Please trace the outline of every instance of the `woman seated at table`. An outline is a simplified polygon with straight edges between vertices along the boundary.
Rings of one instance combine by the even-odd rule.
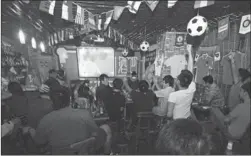
[[[139,83],[139,91],[132,91],[131,96],[132,97],[133,105],[132,112],[133,110],[132,117],[132,124],[135,124],[137,116],[136,116],[138,112],[152,112],[152,109],[154,105],[154,99],[155,95],[153,91],[151,90],[149,90],[149,85],[146,80],[141,80]]]
[[[225,105],[224,97],[221,92],[219,88],[214,82],[213,77],[210,75],[203,77],[203,80],[205,84],[206,89],[205,92],[203,99],[204,99],[203,101],[203,105],[207,105],[213,107],[217,107],[221,109],[223,109],[223,108]]]
[[[224,116],[220,110],[215,108],[212,109],[212,118],[214,121],[218,126],[225,134],[227,136],[234,139],[240,139],[246,131],[248,127],[249,125],[250,127],[250,110],[251,110],[250,106],[251,92],[251,87],[250,89],[251,84],[250,82],[245,84],[241,87],[240,95],[239,93],[241,99],[243,100],[243,103],[239,104],[235,107],[233,111],[232,111],[226,116]],[[227,125],[229,126],[224,126]]]

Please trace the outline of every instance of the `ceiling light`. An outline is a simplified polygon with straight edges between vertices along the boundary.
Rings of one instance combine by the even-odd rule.
[[[45,47],[43,42],[40,42],[40,48],[42,52],[45,52]]]
[[[19,32],[19,36],[20,42],[21,44],[25,44],[25,36],[22,30],[20,28]]]
[[[32,48],[36,49],[37,45],[36,47],[36,42],[34,37],[33,36],[31,40],[32,46]]]

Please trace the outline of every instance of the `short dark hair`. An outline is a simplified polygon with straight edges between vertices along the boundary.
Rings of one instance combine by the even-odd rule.
[[[192,72],[186,69],[185,69],[181,71],[181,73],[185,73],[185,74],[189,75],[189,76],[192,82],[193,78],[193,76]]]
[[[113,86],[116,90],[117,89],[121,90],[123,85],[123,80],[122,80],[119,78],[115,78],[113,81]]]
[[[136,71],[132,71],[131,76],[137,76],[137,75]]]
[[[174,85],[174,78],[170,75],[168,75],[164,77],[163,80],[166,84],[168,83],[172,88]]]
[[[249,83],[245,83],[245,84],[241,86],[242,89],[248,93],[250,98],[251,98],[251,82],[247,82]]]
[[[49,74],[56,73],[56,70],[54,69],[50,69],[49,72]]]
[[[147,81],[145,80],[141,80],[139,83],[139,88],[140,92],[144,92],[144,93],[148,91],[149,89],[149,85]]]
[[[186,88],[188,88],[192,81],[192,77],[191,77],[190,73],[185,72],[181,72],[181,73],[177,78],[180,82],[180,86]]]
[[[60,89],[55,89],[51,91],[50,92],[50,99],[52,100],[53,104],[53,108],[54,110],[58,110],[66,107],[69,106],[70,102],[70,94],[69,90],[65,87],[62,86]]]
[[[214,81],[212,76],[210,75],[206,75],[208,76],[203,77],[203,81],[206,83],[213,84]]]
[[[104,74],[101,74],[99,78],[100,81],[104,81],[105,78],[109,78],[108,75]]]
[[[247,78],[251,77],[251,74],[247,69],[239,68],[238,71],[241,78],[241,81],[244,82]]]
[[[12,83],[11,81],[8,85],[8,89],[11,94],[16,95],[22,95],[20,96],[24,95],[24,92],[20,84],[17,82],[12,81]]]
[[[203,128],[199,123],[193,120],[187,119],[177,119],[170,123],[171,124],[166,124],[161,130],[158,137],[156,144],[156,149],[160,154],[171,155],[193,155],[210,154],[210,152],[211,146],[209,136],[204,134]]]

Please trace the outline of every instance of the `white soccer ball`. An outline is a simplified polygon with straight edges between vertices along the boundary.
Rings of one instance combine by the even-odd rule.
[[[205,33],[206,30],[208,26],[208,23],[205,17],[198,15],[194,17],[189,21],[189,22],[187,26],[187,31],[189,35],[194,37],[195,36],[200,36]]]
[[[122,52],[122,56],[126,57],[128,54],[128,50],[126,49],[125,48]]]
[[[145,52],[149,50],[149,46],[150,46],[148,42],[147,41],[143,41],[140,46],[140,49]]]

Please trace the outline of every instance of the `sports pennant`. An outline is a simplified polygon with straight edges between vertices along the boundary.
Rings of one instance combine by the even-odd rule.
[[[154,10],[159,2],[158,0],[154,1],[145,1],[145,2],[152,11],[154,11]]]
[[[134,14],[136,14],[139,8],[141,3],[143,2],[141,1],[127,1],[128,6],[127,6],[130,12]]]
[[[178,0],[168,0],[167,6],[168,8],[172,8],[176,3]]]
[[[215,3],[214,0],[196,0],[194,5],[194,9],[196,9],[206,7],[214,4]]]
[[[61,18],[72,22],[74,21],[73,18],[73,11],[72,6],[73,8],[72,3],[72,1],[69,1],[65,0],[62,5],[62,14]]]
[[[96,17],[90,12],[88,12],[88,19],[91,30],[92,29],[96,30],[95,19]]]
[[[250,14],[246,15],[242,16],[242,17],[240,25],[239,33],[242,34],[246,34],[250,32],[250,26],[251,20],[250,19],[251,15]]]
[[[229,24],[229,17],[227,17],[223,19],[218,22],[218,38],[219,40],[223,40],[228,36]]]
[[[113,20],[118,20],[123,12],[123,10],[126,8],[124,7],[118,6],[114,6]]]
[[[221,57],[220,52],[216,52],[214,55],[214,59],[215,63],[216,61],[220,61]]]
[[[184,41],[185,35],[183,34],[176,34],[175,45],[177,47],[185,46],[184,45]]]
[[[107,12],[106,13],[106,19],[104,23],[104,30],[106,30],[111,21],[114,11],[112,10]]]
[[[56,1],[54,0],[45,0],[41,1],[39,6],[39,10],[46,12],[52,15],[54,15],[54,10]]]

